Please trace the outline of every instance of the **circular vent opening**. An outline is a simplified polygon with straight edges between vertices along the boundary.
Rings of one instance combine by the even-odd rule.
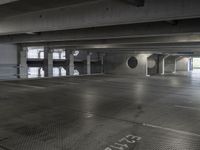
[[[129,67],[133,69],[137,67],[138,63],[138,61],[135,57],[131,57],[129,58],[127,63]]]

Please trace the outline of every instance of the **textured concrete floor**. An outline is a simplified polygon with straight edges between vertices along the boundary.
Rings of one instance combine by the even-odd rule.
[[[148,78],[125,76],[97,76],[69,78],[41,79],[37,80],[5,81],[0,82],[1,95],[0,96],[0,150],[200,150],[200,74],[182,74],[174,76],[167,76],[163,77],[157,76]]]

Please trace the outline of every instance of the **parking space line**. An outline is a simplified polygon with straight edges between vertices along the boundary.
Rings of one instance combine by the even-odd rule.
[[[175,107],[180,108],[187,109],[200,111],[200,109],[195,107],[191,107],[178,105],[175,105]]]
[[[181,134],[192,136],[200,137],[200,134],[192,133],[193,132],[188,132],[180,130],[173,129],[165,127],[158,126],[150,124],[143,123],[143,126],[154,128],[160,129],[168,131],[175,132]]]

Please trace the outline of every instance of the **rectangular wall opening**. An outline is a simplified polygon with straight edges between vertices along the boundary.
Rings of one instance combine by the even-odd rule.
[[[200,70],[200,57],[193,57],[192,60],[191,64],[192,63],[191,67],[192,65],[192,68],[193,72],[192,70],[193,74],[191,75],[195,76],[199,76]]]
[[[193,70],[200,70],[200,57],[194,57],[193,60]]]

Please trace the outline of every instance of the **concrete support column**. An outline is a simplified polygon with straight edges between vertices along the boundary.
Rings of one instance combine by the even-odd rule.
[[[87,55],[87,75],[91,75],[91,57],[92,53],[90,52],[88,52]]]
[[[190,71],[193,71],[193,57],[191,57],[190,62]]]
[[[188,60],[188,71],[189,73],[192,69],[191,70],[191,65],[192,57],[189,57]]]
[[[166,74],[165,73],[165,60],[170,56],[168,55],[167,55],[163,57],[162,64],[162,75]]]
[[[174,67],[174,72],[172,73],[176,73],[177,67],[177,59],[176,57],[174,64],[175,62]]]
[[[148,64],[148,58],[147,56],[146,63],[146,76],[149,77],[150,76],[148,72],[148,67],[149,69]]]
[[[28,69],[27,60],[27,56],[28,48],[26,47],[22,47],[24,48],[20,47],[19,52],[19,78],[23,79],[28,78]]]
[[[59,76],[62,76],[62,67],[59,67]]]
[[[39,51],[38,54],[38,59],[41,59],[41,53],[44,51]]]
[[[41,75],[41,68],[38,68],[38,76],[40,79]]]
[[[176,73],[177,71],[177,62],[180,58],[180,56],[176,58],[175,59],[174,72],[172,73]]]
[[[71,51],[69,55],[69,75],[72,75],[70,76],[74,75],[74,58],[73,51]]]
[[[62,52],[58,52],[59,56],[59,60],[60,59],[62,58],[61,54],[62,56]]]
[[[66,71],[66,76],[70,75],[69,74],[69,51],[66,49],[64,49],[65,53],[65,64],[64,68]]]
[[[53,53],[51,49],[47,47],[45,47],[44,50],[44,67],[45,77],[53,77]]]
[[[105,54],[103,53],[100,54],[101,66],[101,73],[104,73],[104,60]]]

